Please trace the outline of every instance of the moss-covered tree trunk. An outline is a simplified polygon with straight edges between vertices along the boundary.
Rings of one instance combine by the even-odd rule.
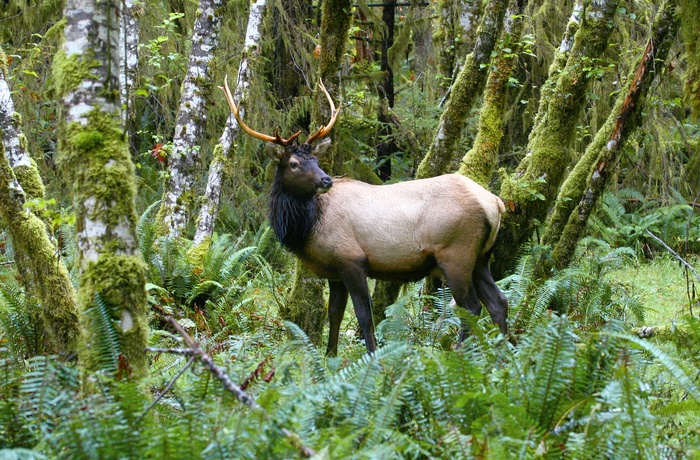
[[[118,78],[119,1],[67,0],[65,7],[65,39],[53,62],[53,76],[60,102],[59,140],[57,162],[72,192],[76,226],[80,280],[78,294],[83,343],[79,351],[80,360],[86,367],[139,377],[148,373],[148,361],[145,349],[148,337],[148,327],[146,315],[145,267],[140,255],[136,232],[137,218],[134,207],[135,188],[134,166],[131,161],[122,123]]]
[[[507,0],[494,0],[484,14],[477,33],[476,43],[472,52],[468,55],[462,68],[456,80],[452,86],[450,98],[441,117],[434,137],[428,152],[421,162],[416,173],[416,178],[427,178],[443,174],[448,171],[455,154],[455,146],[460,139],[465,125],[466,119],[475,101],[481,94],[486,81],[492,51],[501,32],[507,4]]]
[[[230,173],[233,163],[234,148],[240,133],[240,129],[234,117],[230,115],[220,138],[214,150],[213,158],[210,166],[207,184],[197,223],[197,227],[192,248],[190,252],[190,258],[193,263],[201,263],[205,254],[209,247],[220,205],[223,178]],[[255,3],[251,4],[242,56],[235,82],[234,98],[240,105],[240,113],[243,118],[245,114],[244,103],[250,83],[249,61],[257,56],[260,48],[261,33],[260,28],[266,4],[266,0],[259,0]]]
[[[478,21],[482,13],[482,2],[478,0],[439,0],[438,5],[438,27],[435,35],[435,39],[439,47],[438,60],[438,84],[441,95],[445,94],[452,84],[454,72],[459,65],[458,61],[463,52],[473,49]]]
[[[479,127],[473,146],[464,157],[458,172],[474,180],[487,188],[491,179],[492,172],[497,164],[499,147],[503,133],[503,124],[506,108],[506,91],[516,63],[519,50],[519,43],[524,24],[523,15],[528,0],[517,0],[508,8],[504,31],[502,40],[504,44],[492,64],[492,69],[489,73],[486,85],[483,104],[480,112]]]
[[[44,199],[44,186],[36,166],[29,156],[26,146],[26,140],[20,128],[21,122],[19,114],[14,111],[14,106],[5,76],[5,55],[0,49],[0,134],[2,138],[0,160],[0,218],[6,223],[15,251],[15,261],[26,291],[35,295],[42,305],[41,313],[44,326],[54,350],[64,355],[76,350],[79,333],[78,311],[75,298],[75,293],[66,269],[51,239],[44,221],[25,208],[26,199]]]
[[[582,235],[589,216],[599,197],[604,191],[610,176],[610,169],[615,167],[622,147],[628,137],[641,123],[641,112],[646,93],[666,58],[679,24],[679,16],[674,13],[679,1],[668,0],[656,17],[651,35],[635,73],[629,80],[627,93],[621,92],[612,112],[581,160],[563,185],[545,237],[545,242],[557,241],[552,252],[552,258],[557,268],[563,268],[571,261],[577,244]],[[562,231],[562,221],[568,220]],[[571,212],[577,202],[576,212]]]
[[[331,97],[338,103],[340,91],[340,83],[339,72],[345,50],[346,40],[352,18],[352,3],[347,0],[323,2],[321,17],[321,50],[320,75]],[[321,344],[323,326],[327,313],[323,293],[326,282],[314,275],[297,260],[294,285],[285,305],[280,312],[282,317],[299,325],[314,343]],[[341,174],[343,167],[343,159],[339,153],[337,147],[332,144],[325,155],[319,159],[323,169],[332,174]],[[330,110],[324,96],[317,94],[312,125],[316,126],[326,124],[330,118]],[[332,143],[336,138],[338,129],[333,129],[329,135]]]
[[[381,47],[380,70],[384,73],[384,77],[377,87],[379,98],[377,120],[379,124],[377,149],[378,175],[382,181],[390,180],[392,173],[391,155],[399,150],[393,136],[393,125],[391,121],[390,114],[395,102],[393,70],[389,62],[389,49],[394,45],[395,7],[396,0],[387,0],[384,5],[382,15],[383,27],[381,33]]]
[[[496,277],[501,276],[514,266],[518,256],[518,248],[531,237],[535,222],[544,222],[547,212],[554,201],[571,160],[570,146],[576,131],[577,124],[586,102],[586,89],[594,73],[590,68],[607,47],[609,37],[613,29],[612,25],[619,0],[585,1],[583,21],[576,33],[566,65],[563,70],[551,75],[556,81],[551,90],[542,92],[539,113],[528,143],[527,153],[515,174],[503,181],[500,195],[509,211],[502,223],[492,269]]]
[[[203,135],[207,112],[207,100],[211,92],[210,64],[218,47],[220,31],[225,4],[224,0],[200,0],[194,25],[187,74],[182,86],[181,96],[171,154],[168,159],[168,173],[163,200],[159,212],[159,218],[164,225],[163,232],[171,237],[184,236],[190,214],[195,204],[197,179],[196,168],[199,164],[199,153],[204,142]]]

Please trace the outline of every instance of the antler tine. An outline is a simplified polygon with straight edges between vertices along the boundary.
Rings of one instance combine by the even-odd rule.
[[[239,113],[239,107],[236,105],[227,83],[227,76],[225,76],[224,83],[224,88],[220,87],[224,92],[232,113],[241,128],[247,133],[253,137],[261,140],[266,141],[280,145],[285,146],[289,145],[302,131],[297,132],[288,139],[284,139],[279,135],[277,129],[274,137],[256,131],[247,126],[242,120]]]
[[[305,143],[310,144],[314,141],[328,134],[332,128],[335,123],[340,112],[340,108],[336,109],[335,105],[330,95],[324,85],[321,78],[319,81],[319,86],[325,95],[329,103],[331,110],[331,118],[328,124],[322,127],[315,133],[308,138]]]

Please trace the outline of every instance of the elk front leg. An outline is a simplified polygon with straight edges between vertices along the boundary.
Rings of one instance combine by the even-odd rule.
[[[340,327],[346,307],[348,296],[348,291],[342,281],[329,281],[329,305],[328,309],[329,327],[329,338],[327,346],[327,356],[336,356]]]

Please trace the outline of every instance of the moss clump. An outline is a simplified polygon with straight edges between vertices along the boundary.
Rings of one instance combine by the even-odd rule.
[[[45,195],[45,187],[37,169],[32,159],[32,166],[20,166],[13,168],[14,174],[24,191],[28,200],[37,199],[43,199]]]
[[[211,236],[206,236],[199,245],[194,245],[186,252],[187,259],[191,266],[196,267],[202,267],[207,254],[211,246]]]
[[[145,265],[138,257],[103,253],[93,262],[88,263],[82,273],[80,284],[78,302],[84,311],[93,305],[96,292],[107,304],[115,306],[111,320],[119,335],[119,344],[122,355],[127,359],[130,367],[136,377],[146,375],[148,368],[148,359],[144,348],[148,341],[149,330],[146,317],[147,294],[145,290]],[[80,349],[81,362],[89,368],[95,368],[98,362],[91,345],[104,338],[100,336],[100,332],[86,327],[83,332],[82,343]]]
[[[52,71],[56,93],[62,96],[78,87],[82,81],[89,79],[95,80],[98,78],[91,70],[101,65],[99,60],[94,59],[94,54],[91,50],[83,54],[73,54],[69,58],[61,48],[56,54],[52,66]]]
[[[70,141],[77,150],[84,152],[88,152],[94,149],[101,147],[104,140],[104,136],[101,132],[88,130],[89,131],[76,131]]]
[[[134,171],[126,144],[118,113],[112,114],[95,109],[87,115],[88,124],[72,123],[65,127],[65,134],[60,142],[61,151],[57,161],[67,179],[73,186],[76,215],[105,223],[110,230],[120,226],[134,228],[137,222],[133,201],[136,191],[133,179]],[[113,250],[129,250],[118,240],[112,240],[116,245]],[[78,232],[83,231],[84,219],[78,219],[77,226]]]

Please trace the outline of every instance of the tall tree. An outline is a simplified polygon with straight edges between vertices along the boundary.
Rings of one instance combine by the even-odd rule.
[[[610,176],[610,169],[617,163],[622,147],[629,136],[639,125],[641,121],[640,113],[644,105],[645,95],[667,56],[680,20],[675,10],[678,5],[678,0],[667,0],[657,15],[651,34],[635,72],[628,80],[627,91],[619,93],[616,103],[605,124],[599,131],[582,158],[562,186],[557,202],[544,237],[545,243],[557,242],[553,249],[552,258],[558,269],[568,265],[574,255],[576,245],[582,235],[589,216],[595,204],[607,186]],[[582,180],[588,179],[585,188],[581,186]],[[573,204],[578,202],[575,212]]]
[[[41,311],[44,327],[55,350],[63,354],[76,350],[79,333],[78,315],[74,289],[63,261],[58,256],[58,252],[44,221],[34,214],[27,212],[25,205],[27,200],[44,199],[44,185],[34,162],[27,151],[26,139],[21,130],[21,116],[15,111],[6,77],[6,56],[0,48],[0,131],[3,153],[0,157],[0,217],[7,224],[15,251],[15,261],[26,291],[34,295],[40,300],[42,307]]]
[[[234,117],[230,116],[213,154],[203,204],[200,211],[191,255],[198,254],[194,260],[200,260],[209,247],[219,209],[223,176],[224,177],[232,166],[231,156],[240,133],[240,129]],[[247,94],[250,83],[249,61],[255,58],[260,48],[261,32],[260,28],[267,0],[259,0],[255,3],[251,4],[242,56],[237,75],[234,99],[241,105],[240,110],[242,118],[245,113],[244,103],[247,98]]]
[[[510,212],[503,221],[494,261],[494,276],[498,277],[516,262],[519,247],[532,235],[532,221],[543,222],[563,180],[567,167],[571,161],[570,147],[579,118],[587,101],[586,91],[594,73],[589,68],[592,62],[596,61],[607,47],[612,28],[611,24],[617,10],[618,0],[584,1],[584,16],[581,26],[575,34],[570,54],[562,71],[554,73],[550,70],[550,76],[555,82],[547,82],[554,88],[541,94],[540,109],[528,142],[527,153],[515,173],[502,183],[501,196]]]
[[[478,130],[473,146],[464,157],[459,172],[474,180],[483,186],[488,187],[492,173],[497,163],[499,147],[503,133],[503,124],[506,108],[506,91],[515,66],[520,48],[519,44],[524,25],[524,12],[527,5],[527,0],[515,0],[508,9],[502,40],[503,45],[494,59],[488,77],[486,85],[483,104],[480,113]]]
[[[71,188],[76,219],[77,243],[80,277],[78,296],[84,344],[80,349],[80,359],[87,367],[115,371],[119,369],[137,377],[145,375],[149,369],[145,349],[148,337],[148,327],[146,315],[145,267],[140,254],[136,233],[137,218],[134,207],[135,187],[134,166],[131,160],[122,125],[119,86],[118,38],[119,34],[119,0],[67,0],[65,7],[65,36],[63,44],[54,59],[53,76],[60,103],[59,149],[57,162]],[[115,344],[111,337],[119,338]]]
[[[383,80],[377,87],[380,101],[378,105],[378,111],[377,120],[379,124],[378,136],[379,140],[377,147],[378,175],[384,182],[391,178],[391,155],[398,150],[393,134],[393,126],[390,116],[390,112],[394,106],[395,101],[394,86],[394,74],[389,61],[389,49],[394,45],[395,11],[396,0],[388,0],[384,3],[382,15],[383,27],[382,31],[380,69],[384,74]]]
[[[452,86],[449,100],[444,111],[441,116],[436,132],[428,152],[421,162],[416,173],[416,178],[425,178],[440,175],[447,172],[454,156],[455,146],[461,137],[467,116],[473,105],[482,92],[488,73],[488,66],[492,52],[503,26],[503,20],[508,0],[494,0],[483,16],[477,34],[476,42],[473,50],[467,57],[459,74]]]
[[[188,214],[194,206],[196,185],[195,169],[199,162],[199,153],[203,143],[203,135],[207,112],[206,101],[211,92],[210,63],[218,46],[223,10],[226,3],[222,0],[199,0],[198,11],[194,26],[186,78],[183,83],[172,151],[168,163],[168,177],[166,181],[164,196],[159,212],[159,218],[164,224],[163,232],[171,237],[183,236],[188,222]]]
[[[439,0],[438,5],[439,14],[438,19],[438,28],[436,32],[436,40],[439,44],[438,67],[438,83],[441,94],[445,94],[452,84],[455,71],[459,69],[462,50],[465,54],[473,48],[479,18],[482,13],[482,2],[477,0]]]
[[[140,13],[143,6],[142,4],[135,5],[133,0],[123,0],[121,11],[120,34],[120,82],[121,98],[123,118],[126,128],[132,150],[136,148],[135,138],[136,134],[136,114],[133,104],[133,88],[136,78],[138,70],[138,52],[140,25],[138,19]]]

